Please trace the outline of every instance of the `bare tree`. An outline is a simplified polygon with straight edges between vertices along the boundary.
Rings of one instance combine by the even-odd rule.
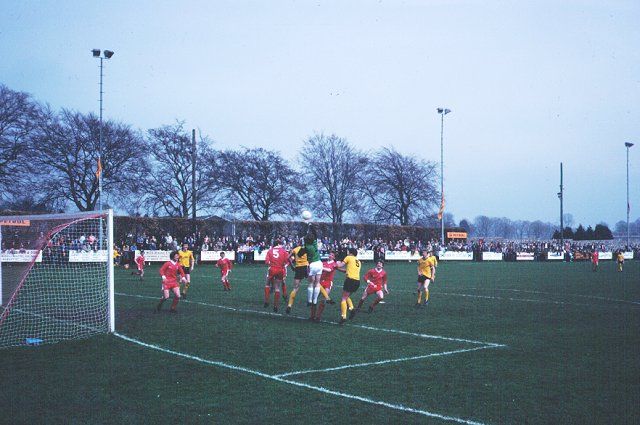
[[[234,215],[240,211],[245,212],[244,215],[258,221],[268,221],[274,216],[289,216],[295,213],[302,203],[300,196],[304,189],[302,176],[297,173],[278,152],[266,150],[261,148],[254,149],[244,148],[240,150],[231,150],[220,152],[217,158],[217,166],[220,171],[219,180],[225,190],[227,200],[225,209]]]
[[[474,232],[474,236],[484,237],[488,237],[491,235],[492,227],[492,219],[486,216],[482,215],[478,216],[474,219],[474,226],[473,224]]]
[[[505,217],[500,218],[496,218],[492,219],[493,221],[493,231],[495,236],[505,238],[512,238],[516,232],[515,227],[512,221]]]
[[[0,201],[8,202],[10,195],[20,196],[24,192],[24,188],[15,183],[23,181],[20,175],[24,170],[27,163],[25,155],[28,150],[28,138],[37,124],[40,107],[27,93],[14,91],[0,83]]]
[[[148,130],[148,143],[152,160],[152,170],[147,179],[147,193],[144,204],[155,214],[187,218],[192,214],[193,186],[193,145],[190,134],[184,130],[184,122],[177,121],[175,125],[167,125],[157,128]],[[210,145],[210,141],[205,137],[200,137],[196,150],[196,186],[197,210],[202,211],[216,207],[219,193],[214,166],[215,162],[215,154]]]
[[[368,201],[375,221],[380,222],[393,222],[403,225],[409,225],[418,217],[425,216],[439,205],[440,195],[435,185],[437,176],[435,164],[429,161],[421,162],[414,157],[404,156],[392,148],[384,148],[374,154],[373,158],[368,162],[360,180],[360,188]]]
[[[53,200],[62,208],[69,202],[81,211],[87,211],[95,209],[99,196],[97,170],[100,124],[98,117],[92,114],[87,115],[63,109],[59,114],[48,108],[43,112],[34,135],[30,139],[29,165],[31,174],[38,184],[33,184],[34,196],[38,194],[46,200]],[[126,124],[107,121],[103,123],[103,138],[101,150],[103,189],[106,198],[114,202],[127,198],[130,193],[138,191],[140,178],[146,171],[146,149],[142,138]]]
[[[309,207],[317,210],[317,216],[329,218],[334,223],[342,223],[346,213],[357,211],[360,203],[361,193],[356,190],[358,178],[362,170],[361,164],[365,161],[362,153],[351,146],[346,139],[334,135],[326,136],[322,134],[317,134],[308,139],[299,155],[299,160],[308,191],[313,191],[312,196],[319,201]]]
[[[514,225],[515,231],[515,235],[517,239],[523,239],[528,236],[528,230],[530,226],[530,224],[528,221],[518,220],[513,223]]]

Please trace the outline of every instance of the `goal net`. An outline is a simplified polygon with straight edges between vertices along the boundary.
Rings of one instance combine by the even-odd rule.
[[[14,346],[48,344],[70,339],[85,338],[96,334],[114,332],[113,277],[113,264],[111,260],[113,252],[113,227],[112,210],[101,213],[95,212],[71,214],[34,215],[26,216],[0,216],[0,348]]]

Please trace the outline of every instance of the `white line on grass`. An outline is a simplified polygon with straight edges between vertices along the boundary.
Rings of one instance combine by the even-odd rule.
[[[437,357],[486,349],[491,348],[495,348],[497,347],[488,345],[486,346],[477,347],[469,349],[463,349],[429,354],[417,356],[394,359],[372,362],[339,366],[330,368],[295,371],[273,375],[279,378],[287,376],[298,375],[312,373],[320,373],[339,370],[376,365],[380,365],[422,359],[433,357]]]
[[[416,409],[398,404],[394,404],[359,396],[336,391],[316,386],[290,380],[284,379],[278,376],[270,375],[258,371],[217,361],[208,360],[203,358],[167,349],[138,340],[115,332],[114,336],[135,344],[169,354],[206,364],[249,374],[287,384],[320,392],[326,394],[332,395],[388,408],[409,413],[419,414],[424,416],[471,425],[484,425],[480,422],[440,414],[423,410]]]
[[[536,294],[551,295],[558,295],[578,297],[582,298],[598,300],[612,302],[622,303],[636,305],[640,305],[640,302],[598,296],[578,294],[572,293],[555,293],[540,291],[526,290],[506,288],[467,288],[474,290],[489,290],[506,291],[515,292]]]
[[[483,295],[471,294],[458,293],[442,292],[433,292],[434,295],[454,296],[461,297],[481,299],[486,299],[504,301],[509,301],[524,302],[544,304],[549,304],[566,305],[588,307],[593,307],[593,304],[576,303],[557,301],[542,300],[530,299],[503,297]],[[404,290],[395,290],[394,292],[412,293],[416,293],[416,291]]]
[[[342,326],[351,326],[370,330],[398,334],[413,336],[423,338],[467,343],[493,347],[506,347],[506,345],[481,341],[458,338],[454,338],[435,335],[416,333],[392,329],[379,328],[370,326],[349,323]],[[183,300],[182,302],[227,310],[236,312],[281,317],[288,317],[299,320],[308,320],[308,318],[294,315],[287,315],[265,311],[238,308],[202,302]],[[116,292],[115,295],[122,296],[146,299],[150,299],[157,300],[159,297],[146,296]],[[336,322],[322,320],[323,323],[335,325],[340,325]]]
[[[438,294],[449,296],[455,296],[506,301],[541,303],[561,305],[567,305],[585,307],[593,307],[599,305],[591,304],[566,302],[560,301],[544,300],[528,299],[505,297],[486,296],[470,294],[454,293],[447,293],[438,292]],[[636,305],[640,305],[640,301],[635,301],[616,299],[604,297],[578,294],[570,293],[571,294],[554,293],[539,291],[524,290],[507,288],[503,289],[499,288],[467,288],[471,290],[490,290],[507,291],[536,294],[573,296],[582,298]],[[393,289],[393,292],[413,293],[417,292],[414,290]],[[239,282],[255,283],[255,280],[245,279],[235,279]]]

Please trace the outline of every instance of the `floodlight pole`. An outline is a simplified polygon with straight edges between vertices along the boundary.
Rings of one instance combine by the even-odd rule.
[[[104,50],[102,53],[100,49],[93,49],[92,52],[93,58],[100,58],[100,69],[99,92],[99,133],[98,156],[98,170],[97,174],[98,182],[98,209],[101,214],[103,210],[102,170],[102,160],[101,160],[103,145],[103,59],[109,59],[113,56],[114,52],[109,50]],[[102,220],[101,220],[99,232],[99,249],[102,249],[103,237],[103,229]]]
[[[103,140],[103,58],[104,57],[100,56],[100,72],[99,95],[99,134],[98,157],[98,163],[100,167],[102,166],[101,155]],[[98,179],[99,190],[98,206],[98,210],[102,213],[102,170],[99,170]],[[102,238],[100,238],[100,248],[102,248]]]
[[[561,244],[561,248],[564,255],[564,236],[563,213],[563,165],[561,161],[560,166],[560,191],[558,194],[558,196],[560,200],[560,228]]]
[[[628,142],[625,143],[626,151],[626,184],[627,206],[627,250],[629,250],[630,244],[630,218],[629,183],[629,149],[635,144]]]
[[[444,120],[444,116],[452,111],[446,108],[437,108],[437,112],[441,115],[441,171],[440,175],[441,179],[441,204],[440,208],[442,209],[442,204],[444,201],[444,194],[443,183],[444,171],[443,148],[443,142]],[[441,249],[443,249],[445,244],[444,231],[444,211],[442,211],[441,226]]]

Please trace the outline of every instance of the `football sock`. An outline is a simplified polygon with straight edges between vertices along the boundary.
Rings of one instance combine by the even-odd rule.
[[[165,298],[161,298],[159,304],[158,303],[157,307],[158,312],[162,307],[163,304],[166,299]]]
[[[357,309],[360,309],[364,302],[364,300],[362,299],[360,299],[357,306]]]
[[[349,310],[353,310],[354,308],[353,301],[349,298],[347,298],[346,302],[347,302],[349,309]]]
[[[320,293],[320,289],[323,289],[321,285],[318,284],[313,290],[313,303],[315,306],[318,302],[318,298]]]
[[[328,294],[326,290],[323,286],[319,285],[319,290],[320,292],[323,296],[325,300],[326,300],[330,299]]]
[[[344,299],[340,304],[341,312],[341,317],[344,319],[346,319],[347,309],[347,303]]]
[[[176,308],[178,304],[180,298],[176,297],[174,297],[171,307],[172,310],[176,310]]]
[[[297,294],[297,290],[295,289],[293,290],[292,290],[290,294],[288,303],[288,307],[292,307],[293,304],[296,296]]]
[[[274,296],[274,305],[275,307],[279,307],[280,299],[280,291],[276,290]]]
[[[308,303],[312,303],[313,299],[313,294],[314,290],[313,286],[308,286],[307,291],[308,299]]]
[[[422,292],[420,291],[418,291],[417,303],[421,303],[422,297]]]
[[[225,281],[226,286],[228,290],[232,290],[231,289],[230,281],[226,280],[228,281]]]
[[[287,289],[286,284],[283,280],[282,285],[282,294],[285,298],[287,295]]]
[[[427,290],[429,289],[425,290],[425,301],[426,303],[429,299],[429,290]]]
[[[311,319],[315,319],[317,307],[315,304],[312,304],[310,313],[310,317]]]
[[[270,298],[270,286],[265,286],[264,291],[264,302],[267,303],[269,302]]]
[[[190,286],[190,281],[187,281],[184,286],[184,293],[186,294]]]
[[[372,304],[371,306],[372,308],[376,306],[382,299],[383,298],[376,298],[376,299]]]

